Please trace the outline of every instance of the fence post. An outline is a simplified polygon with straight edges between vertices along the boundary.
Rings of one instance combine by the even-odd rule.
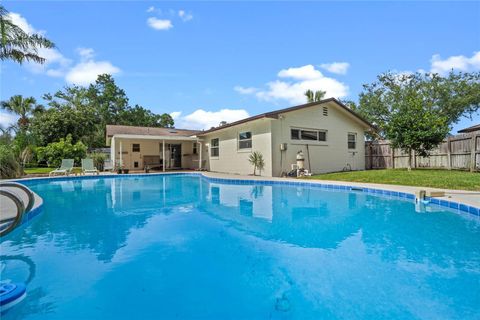
[[[451,170],[452,166],[451,163],[451,139],[450,135],[447,139],[447,169],[450,170]]]
[[[471,151],[470,168],[470,172],[473,172],[475,169],[476,163],[476,141],[477,137],[475,133],[472,133],[471,138]]]
[[[391,155],[392,169],[396,168],[395,167],[395,148],[392,148],[390,145],[391,151]]]

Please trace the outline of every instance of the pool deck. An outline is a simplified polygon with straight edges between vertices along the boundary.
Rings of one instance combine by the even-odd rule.
[[[214,178],[249,180],[286,181],[296,182],[300,181],[315,184],[326,184],[346,186],[352,186],[364,188],[372,188],[400,192],[415,194],[416,191],[423,190],[441,191],[445,193],[445,197],[434,197],[443,200],[452,201],[480,208],[480,191],[475,191],[455,190],[424,187],[406,186],[398,185],[380,184],[357,182],[326,180],[305,179],[291,178],[266,177],[256,176],[247,176],[209,172],[201,172],[206,176]]]
[[[445,193],[445,196],[441,197],[434,197],[437,199],[455,202],[480,209],[480,191],[476,191],[454,190],[424,187],[407,186],[383,184],[366,183],[342,181],[306,179],[292,178],[268,177],[263,176],[241,175],[202,171],[193,171],[183,170],[181,171],[154,172],[150,173],[134,172],[124,175],[149,175],[160,174],[199,173],[207,177],[222,179],[253,180],[265,181],[304,182],[314,184],[349,186],[364,188],[369,188],[414,194],[416,191],[423,190],[441,191]],[[28,179],[50,179],[65,178],[65,176],[47,177],[41,177],[25,178]],[[103,172],[98,176],[108,176],[117,175],[116,173]],[[70,175],[69,177],[79,177]],[[17,181],[22,179],[14,179]]]

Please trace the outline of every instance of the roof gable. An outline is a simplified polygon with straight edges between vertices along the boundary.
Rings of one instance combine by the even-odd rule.
[[[304,104],[286,108],[273,111],[261,114],[240,120],[221,126],[217,127],[204,131],[199,132],[198,135],[200,136],[208,133],[213,132],[245,123],[263,118],[270,118],[277,119],[280,114],[296,111],[322,104],[331,103],[335,104],[344,111],[345,111],[355,118],[358,121],[362,123],[367,127],[376,130],[375,126],[352,110],[338,100],[334,98],[328,98],[320,101]]]

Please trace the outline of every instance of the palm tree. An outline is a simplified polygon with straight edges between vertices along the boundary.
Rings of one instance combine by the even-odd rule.
[[[304,94],[307,98],[308,103],[321,101],[324,97],[326,93],[325,91],[318,90],[314,92],[312,90],[308,89]]]
[[[29,116],[35,113],[41,112],[44,108],[42,106],[36,105],[36,101],[34,97],[29,97],[25,98],[20,95],[14,95],[9,100],[0,102],[0,108],[4,109],[13,113],[19,116],[18,125],[21,130],[27,128],[29,123]]]
[[[262,153],[257,151],[255,151],[250,154],[249,159],[250,165],[251,163],[254,167],[254,171],[253,174],[255,177],[256,173],[256,169],[258,168],[260,172],[264,168],[265,164],[265,162]]]
[[[55,46],[53,42],[38,34],[29,34],[13,23],[10,18],[8,12],[4,7],[0,5],[0,35],[1,39],[0,46],[0,60],[12,60],[21,64],[25,61],[31,61],[42,64],[45,62],[45,58],[38,55],[38,48],[54,48]]]

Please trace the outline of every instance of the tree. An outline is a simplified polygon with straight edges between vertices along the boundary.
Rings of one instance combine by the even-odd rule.
[[[378,77],[378,81],[364,87],[366,91],[360,95],[360,102],[357,112],[379,126],[384,137],[390,140],[393,148],[400,148],[409,154],[409,170],[411,166],[412,150],[421,156],[428,156],[429,152],[445,139],[449,132],[451,123],[457,120],[460,115],[478,109],[479,100],[475,99],[476,94],[472,92],[472,96],[468,98],[459,97],[460,92],[471,91],[466,88],[460,91],[461,86],[437,75],[414,73],[416,74],[400,74],[386,73]],[[445,97],[444,90],[450,90],[451,97]]]
[[[308,104],[309,103],[321,101],[324,97],[326,93],[327,92],[319,90],[314,92],[313,91],[309,89],[303,94],[306,96]]]
[[[29,34],[11,21],[8,11],[4,7],[0,5],[0,35],[1,39],[0,48],[0,60],[12,60],[20,64],[26,61],[31,61],[42,64],[45,62],[45,58],[41,57],[38,53],[38,48],[53,48],[56,46],[51,41],[39,34]]]
[[[401,74],[387,73],[380,75],[375,83],[364,85],[364,91],[360,94],[358,107],[355,111],[380,128],[379,135],[386,137],[384,129],[389,121],[392,111],[392,107],[402,97],[394,96],[409,86],[417,87],[423,97],[425,106],[432,108],[440,115],[446,117],[449,126],[458,122],[462,116],[470,116],[475,112],[480,109],[480,72],[472,73],[456,73],[452,72],[446,77],[442,77],[437,74],[426,73],[422,74],[417,72],[410,74]]]
[[[264,169],[265,163],[262,153],[258,151],[255,151],[250,154],[249,159],[250,165],[251,163],[254,167],[254,171],[253,174],[255,177],[256,173],[256,169],[258,168],[260,172]]]
[[[33,134],[37,139],[38,145],[43,146],[53,142],[58,141],[70,134],[73,142],[81,141],[90,146],[96,146],[98,142],[97,139],[97,120],[95,112],[92,107],[86,106],[75,107],[70,105],[64,105],[54,108],[50,108],[45,112],[34,117],[31,124],[31,130]],[[102,146],[105,144],[100,142]],[[101,138],[104,141],[105,137]]]
[[[41,112],[41,107],[36,105],[36,101],[34,97],[29,97],[25,98],[20,95],[14,95],[9,100],[0,102],[0,106],[1,108],[16,114],[16,115],[20,116],[18,123],[20,130],[25,130],[28,126],[30,122],[30,116],[36,113]]]
[[[39,160],[45,160],[51,166],[59,166],[63,158],[64,159],[74,159],[76,164],[80,164],[81,159],[86,157],[87,147],[83,143],[79,141],[74,144],[72,141],[72,137],[69,133],[66,138],[62,138],[57,142],[51,143],[44,147],[38,147],[36,151],[37,151],[37,156]]]
[[[159,121],[158,125],[161,127],[165,127],[167,128],[174,127],[174,120],[171,116],[170,114],[164,113],[159,117]]]

